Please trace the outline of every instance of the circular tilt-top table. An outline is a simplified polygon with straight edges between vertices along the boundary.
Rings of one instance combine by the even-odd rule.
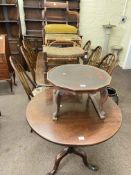
[[[100,118],[103,119],[106,117],[104,109],[103,111],[103,106],[106,101],[107,101],[108,95],[107,86],[110,84],[111,80],[111,76],[106,72],[105,71],[95,67],[87,65],[75,64],[66,64],[68,65],[63,65],[56,67],[52,69],[48,72],[47,77],[48,81],[51,82],[56,90],[54,96],[55,96],[56,106],[56,112],[53,113],[53,119],[57,121],[60,111],[61,97],[66,93],[84,93],[93,94],[97,92],[100,92],[100,98],[98,104],[96,101],[94,97],[95,96],[90,95],[91,98],[97,111]]]
[[[81,146],[88,146],[97,144],[105,141],[114,136],[121,126],[122,118],[121,112],[119,108],[112,99],[108,98],[104,106],[105,111],[107,116],[104,120],[100,120],[96,111],[95,110],[91,101],[88,104],[88,108],[81,102],[77,96],[67,96],[63,97],[62,104],[61,118],[57,121],[52,120],[52,114],[55,108],[53,101],[53,88],[48,88],[41,93],[34,97],[28,104],[26,114],[27,120],[32,129],[39,135],[43,138],[53,143],[62,145],[66,146],[62,152],[56,156],[55,164],[52,171],[47,174],[50,175],[54,175],[58,168],[60,161],[68,154],[72,153],[77,155],[81,157],[85,165],[90,169],[94,171],[98,170],[97,166],[90,164],[87,160],[86,154],[83,150],[77,149]],[[84,102],[84,97],[83,100]]]

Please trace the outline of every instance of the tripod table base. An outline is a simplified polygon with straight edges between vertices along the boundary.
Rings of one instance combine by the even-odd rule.
[[[81,157],[85,166],[87,166],[90,170],[95,171],[99,170],[98,169],[98,167],[89,163],[87,160],[87,156],[85,152],[82,150],[77,148],[77,149],[73,147],[65,147],[63,151],[56,156],[55,163],[52,171],[51,171],[46,175],[54,175],[57,171],[61,160],[68,154],[72,154],[72,153],[77,155]]]

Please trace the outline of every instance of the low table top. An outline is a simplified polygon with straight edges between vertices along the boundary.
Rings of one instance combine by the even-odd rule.
[[[95,67],[87,65],[75,64],[69,64],[67,65],[62,65],[54,68],[49,71],[47,75],[47,79],[54,85],[57,87],[74,91],[94,91],[106,86],[110,84],[111,80],[111,76],[106,72],[105,71]]]
[[[27,107],[26,116],[27,116],[27,120],[29,124],[35,132],[45,139],[54,143],[64,145],[72,146],[76,146],[80,145],[81,146],[92,145],[100,143],[107,140],[113,136],[114,136],[121,126],[122,118],[121,112],[118,106],[109,98],[104,106],[104,111],[106,112],[107,116],[104,121],[99,119],[98,115],[95,110],[91,102],[87,108],[82,102],[81,104],[76,95],[71,97],[73,98],[67,96],[63,97],[61,112],[60,117],[58,121],[52,121],[52,114],[55,110],[55,106],[53,102],[53,92],[52,88],[49,89],[47,89],[33,98],[29,103]],[[86,94],[83,94],[85,98]]]

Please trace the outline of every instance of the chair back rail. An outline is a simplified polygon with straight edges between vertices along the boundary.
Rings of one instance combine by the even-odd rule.
[[[37,55],[31,46],[31,45],[30,41],[26,39],[27,40],[22,40],[23,45],[27,52],[29,53],[30,57],[30,61],[32,65],[32,66],[34,69],[36,65],[36,61]]]
[[[29,70],[31,73],[33,79],[35,82],[35,73],[33,63],[32,65],[31,57],[27,50],[22,46],[21,45],[20,49],[25,60],[29,69]]]
[[[114,69],[117,65],[118,64],[118,60],[116,56],[114,54],[110,53],[106,55],[101,61],[99,65],[99,69],[100,68],[104,70],[110,74],[111,75]]]
[[[101,62],[101,58],[102,48],[101,46],[97,46],[92,52],[90,56],[89,57],[88,62],[87,60],[87,64],[93,66],[98,67],[99,63]]]
[[[33,90],[35,87],[35,85],[27,75],[24,69],[17,59],[18,58],[11,57],[10,55],[10,62],[14,70],[17,74],[25,91],[27,95],[29,100],[31,100],[31,97],[33,97],[32,88],[33,86]],[[27,82],[30,81],[30,84]],[[31,86],[29,85],[32,85],[32,87]]]
[[[91,42],[92,41],[88,40],[83,47],[83,49],[87,52],[88,52],[91,46]]]

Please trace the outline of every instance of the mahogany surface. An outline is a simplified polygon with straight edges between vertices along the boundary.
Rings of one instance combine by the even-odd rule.
[[[87,104],[90,106],[83,105],[84,101],[83,103],[79,100],[77,96],[68,97],[68,96],[63,97],[62,103],[61,118],[57,121],[52,121],[52,113],[54,112],[55,106],[53,102],[53,88],[47,88],[47,89],[33,98],[30,102],[27,107],[26,116],[27,116],[27,120],[29,124],[35,132],[45,139],[54,143],[63,145],[72,146],[84,146],[97,144],[105,141],[114,136],[121,126],[122,118],[121,112],[118,106],[109,98],[108,99],[104,106],[104,110],[108,116],[104,120],[100,120],[92,104],[92,103]],[[83,94],[85,98],[86,94]]]
[[[86,65],[76,64],[78,65],[72,64],[66,64],[68,65],[64,65],[58,66],[48,71],[47,76],[47,80],[52,83],[57,90],[55,94],[55,99],[57,106],[56,110],[53,114],[53,120],[58,120],[58,118],[60,110],[61,97],[63,93],[62,91],[64,90],[73,92],[74,93],[79,93],[77,92],[84,93],[93,93],[100,92],[100,96],[99,103],[98,101],[97,103],[95,98],[91,98],[99,115],[100,118],[103,119],[106,117],[106,114],[103,108],[103,106],[106,101],[108,97],[107,86],[110,84],[111,80],[111,76],[106,72],[98,68],[92,66]]]
[[[75,64],[69,64],[65,65],[62,65],[54,68],[50,70],[47,74],[47,78],[51,83],[57,87],[58,87],[74,91],[94,91],[104,87],[110,84],[111,78],[109,74],[104,71],[98,68],[91,66],[87,65]]]

